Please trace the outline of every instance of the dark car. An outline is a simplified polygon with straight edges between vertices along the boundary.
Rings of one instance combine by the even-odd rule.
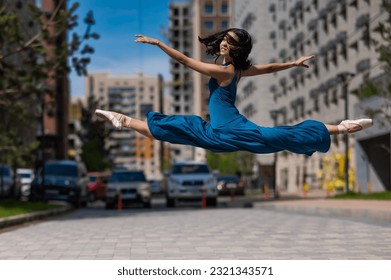
[[[88,188],[88,197],[90,202],[92,202],[98,199],[103,200],[105,200],[107,186],[108,178],[109,180],[109,175],[104,173],[98,172],[91,172],[87,174],[89,179]]]
[[[70,160],[59,160],[55,161],[49,161],[45,163],[44,168],[40,170],[31,185],[31,189],[30,200],[42,200],[46,201],[53,200],[65,201],[73,204],[75,207],[86,206],[87,202],[88,188],[87,189],[88,179],[86,169],[83,163]]]
[[[239,177],[235,175],[222,175],[217,178],[217,188],[219,195],[244,195],[244,187],[243,183],[239,181]]]
[[[12,169],[9,165],[3,164],[0,163],[0,197],[4,197],[13,196],[19,197],[21,189],[21,182],[19,176],[14,174],[14,173]]]
[[[106,200],[106,209],[110,209],[116,206],[118,207],[119,198],[121,198],[121,204],[125,205],[133,203],[141,203],[144,208],[151,208],[151,188],[150,184],[146,179],[143,171],[116,170],[112,172],[107,185]]]

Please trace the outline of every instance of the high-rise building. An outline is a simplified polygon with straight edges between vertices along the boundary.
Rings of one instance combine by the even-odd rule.
[[[170,10],[169,39],[172,47],[193,58],[207,62],[214,62],[213,57],[205,55],[201,44],[198,40],[198,36],[203,37],[226,29],[230,26],[231,0],[193,0],[186,2],[174,2],[170,3]],[[187,115],[192,114],[198,115],[207,120],[209,119],[208,108],[209,89],[208,88],[208,77],[204,77],[200,74],[180,64],[179,62],[172,60],[171,66],[172,82],[171,92],[172,102],[171,113],[176,114],[183,114]],[[171,145],[171,157],[173,161],[188,160],[205,160],[205,150],[183,145]]]
[[[113,76],[108,73],[90,73],[86,78],[85,89],[86,99],[92,95],[97,102],[99,108],[117,112],[142,120],[146,120],[146,114],[151,111],[158,111],[160,107],[161,97],[161,78],[153,76],[147,76],[141,73],[131,76]],[[133,169],[143,170],[149,180],[157,180],[161,179],[161,161],[160,146],[158,141],[154,141],[130,129],[116,130],[110,124],[110,132],[106,143],[106,147],[109,152],[109,156],[114,168],[121,167]]]
[[[172,47],[188,56],[193,56],[193,36],[192,7],[191,2],[172,2],[169,6],[169,40]],[[195,113],[193,106],[194,102],[193,79],[193,75],[192,70],[185,66],[174,60],[171,60],[170,69],[172,79],[171,88],[171,108],[169,114],[176,114],[189,115]],[[194,148],[189,146],[181,145],[169,145],[171,154],[170,158],[174,161],[189,160],[193,159],[194,155]]]
[[[249,30],[254,36],[255,40],[253,52],[253,58],[258,64],[293,61],[301,56],[313,54],[317,57],[309,62],[310,69],[294,68],[262,77],[256,77],[263,82],[242,81],[239,96],[239,109],[253,121],[262,125],[293,125],[307,119],[313,119],[332,124],[338,124],[348,112],[348,118],[363,117],[363,110],[356,110],[359,102],[356,94],[365,79],[381,79],[382,73],[375,50],[370,40],[378,35],[373,31],[380,21],[387,19],[387,15],[381,7],[381,0],[328,1],[310,0],[270,0],[264,1],[246,0],[235,2],[235,24]],[[276,158],[276,185],[283,190],[294,191],[301,190],[306,182],[313,187],[320,186],[326,161],[345,153],[344,135],[331,136],[332,144],[328,154],[315,153],[312,157],[285,152],[277,153]],[[383,133],[387,136],[382,141],[389,144],[390,126],[386,130],[377,128],[348,137],[351,154],[350,166],[355,170],[355,164],[363,159],[355,159],[355,148],[363,150],[361,142],[353,141],[357,137],[364,141],[373,133],[379,136]],[[376,177],[373,164],[366,160],[361,169],[367,168],[372,175]],[[364,188],[368,180],[350,175],[352,186],[355,177],[363,182],[355,182]],[[389,182],[390,157],[388,152],[388,170],[381,173],[388,173]],[[271,119],[265,120],[269,113]]]
[[[46,88],[53,93],[52,97],[49,95],[46,96],[44,115],[44,127],[45,147],[50,147],[52,150],[52,154],[48,156],[58,159],[62,159],[67,158],[68,154],[68,110],[70,93],[69,92],[69,82],[67,74],[61,75],[52,75],[46,82]],[[43,12],[43,22],[52,20],[51,15],[55,12],[68,9],[66,1],[50,0],[41,0],[41,8]],[[48,32],[56,39],[52,39],[46,42],[45,48],[49,55],[54,54],[56,48],[60,48],[67,39],[67,33],[56,34],[55,25],[53,24],[48,24]],[[65,56],[60,63],[67,64],[67,59]]]

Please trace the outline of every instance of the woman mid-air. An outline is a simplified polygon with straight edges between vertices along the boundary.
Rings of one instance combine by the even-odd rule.
[[[204,38],[198,38],[206,47],[206,52],[216,57],[223,56],[223,61],[222,65],[201,62],[191,58],[155,39],[142,35],[136,35],[136,42],[146,43],[158,46],[172,58],[184,65],[200,73],[211,77],[209,82],[210,96],[209,100],[210,122],[206,122],[201,117],[193,115],[166,115],[155,112],[148,112],[147,121],[138,120],[112,111],[96,110],[96,115],[112,123],[117,129],[128,128],[133,129],[147,137],[176,144],[183,144],[199,147],[215,152],[249,151],[255,153],[273,153],[285,150],[300,154],[310,155],[316,151],[327,152],[330,147],[330,135],[352,133],[369,127],[373,125],[372,119],[346,120],[337,125],[324,124],[315,120],[308,120],[293,126],[262,127],[255,124],[239,113],[235,105],[237,85],[242,77],[271,73],[295,67],[309,67],[304,63],[315,56],[304,56],[293,62],[281,63],[275,63],[264,65],[252,65],[248,59],[252,46],[251,36],[246,31],[241,29],[232,28]]]

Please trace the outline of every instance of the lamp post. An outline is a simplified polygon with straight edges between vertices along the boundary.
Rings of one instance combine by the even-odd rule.
[[[344,108],[344,119],[347,120],[349,119],[349,93],[348,89],[350,80],[355,76],[355,74],[350,72],[342,72],[337,75],[338,79],[339,78],[342,83],[343,96],[345,101]],[[344,168],[345,176],[345,187],[346,193],[349,193],[349,164],[350,166],[349,157],[349,135],[345,133],[344,137],[345,149],[345,164]]]

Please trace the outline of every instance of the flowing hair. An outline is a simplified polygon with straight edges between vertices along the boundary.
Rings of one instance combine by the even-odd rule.
[[[225,38],[230,45],[237,47],[237,48],[230,50],[229,54],[232,58],[234,67],[240,71],[248,69],[252,65],[250,60],[248,58],[252,48],[252,39],[249,33],[242,29],[235,28],[231,28],[224,31],[219,32],[204,38],[198,37],[199,41],[206,46],[206,53],[211,55],[215,57],[215,63],[220,56],[220,44],[223,40]],[[232,32],[240,39],[237,41],[227,33]]]

